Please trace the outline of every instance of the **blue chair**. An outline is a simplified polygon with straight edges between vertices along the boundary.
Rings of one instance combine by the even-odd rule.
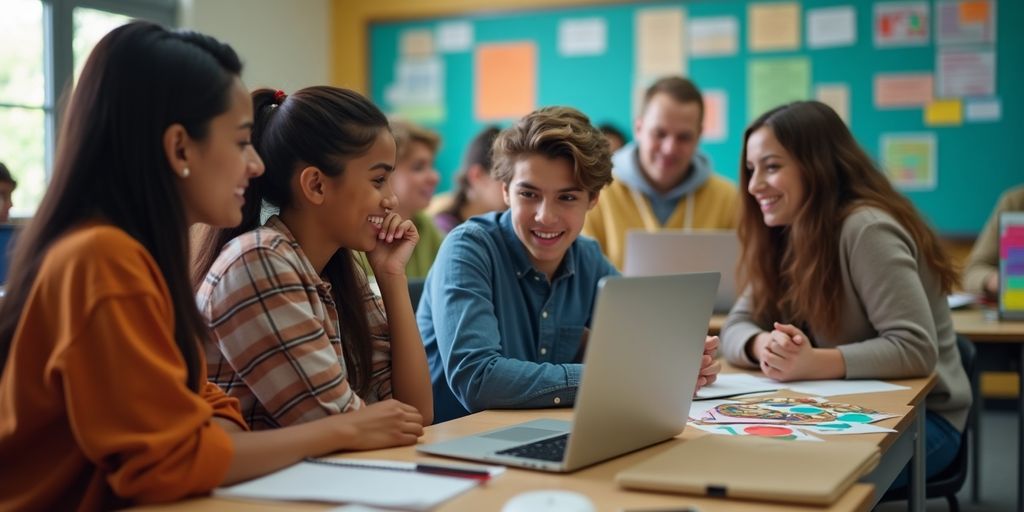
[[[959,503],[956,495],[962,487],[967,477],[972,443],[970,441],[977,435],[975,419],[979,413],[980,407],[976,391],[977,387],[976,348],[972,342],[963,336],[957,335],[957,346],[960,354],[962,366],[972,385],[972,393],[975,397],[970,409],[965,429],[962,436],[960,447],[955,457],[948,467],[927,480],[925,494],[926,498],[946,497],[951,512],[959,512]],[[887,491],[880,501],[895,501],[908,499],[907,487]]]
[[[424,287],[425,282],[425,278],[408,278],[408,285],[410,297],[414,313],[418,308],[419,304]]]
[[[16,233],[17,226],[10,224],[0,224],[0,286],[6,284],[10,255]]]

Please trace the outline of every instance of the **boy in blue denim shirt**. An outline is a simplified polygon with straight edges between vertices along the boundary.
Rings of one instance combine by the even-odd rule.
[[[436,423],[489,408],[541,408],[573,405],[582,370],[582,355],[600,278],[619,273],[604,257],[596,241],[579,237],[587,213],[597,202],[600,190],[612,181],[610,154],[604,137],[581,112],[565,107],[547,107],[531,113],[500,134],[494,144],[494,178],[502,182],[505,201],[511,209],[475,217],[453,230],[443,243],[426,282],[417,317],[431,369]],[[713,360],[718,338],[708,338],[698,387],[714,381],[720,366]]]

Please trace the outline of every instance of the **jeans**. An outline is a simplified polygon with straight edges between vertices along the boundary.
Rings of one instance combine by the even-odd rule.
[[[962,435],[958,430],[942,417],[931,411],[926,411],[925,424],[926,478],[930,478],[948,467],[955,457],[959,449]],[[889,489],[896,489],[907,486],[910,463],[908,463],[894,481]]]

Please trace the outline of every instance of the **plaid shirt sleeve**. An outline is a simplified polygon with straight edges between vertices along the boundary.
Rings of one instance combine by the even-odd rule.
[[[333,302],[325,303],[317,289],[318,278],[308,274],[297,260],[298,254],[287,254],[287,244],[280,244],[277,249],[259,245],[240,252],[223,272],[210,293],[208,321],[220,351],[241,381],[279,425],[291,425],[361,408],[365,404],[348,383],[338,330],[327,310],[335,307]]]
[[[391,374],[392,370],[391,361],[391,338],[384,305],[380,296],[376,295],[368,285],[366,274],[358,267],[356,267],[357,277],[360,281],[372,348],[372,372],[366,398],[367,402],[383,401],[392,398]]]

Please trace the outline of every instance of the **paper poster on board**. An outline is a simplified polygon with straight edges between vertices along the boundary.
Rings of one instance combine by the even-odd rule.
[[[929,44],[929,33],[930,19],[928,2],[922,1],[886,2],[876,3],[874,7],[874,38],[876,47],[923,46]]]
[[[938,45],[959,44],[991,44],[996,42],[996,7],[995,2],[988,0],[941,0],[936,3],[936,41]]]
[[[898,190],[912,191],[935,190],[937,183],[937,162],[936,137],[934,133],[884,133],[881,138],[881,165],[884,173]]]

